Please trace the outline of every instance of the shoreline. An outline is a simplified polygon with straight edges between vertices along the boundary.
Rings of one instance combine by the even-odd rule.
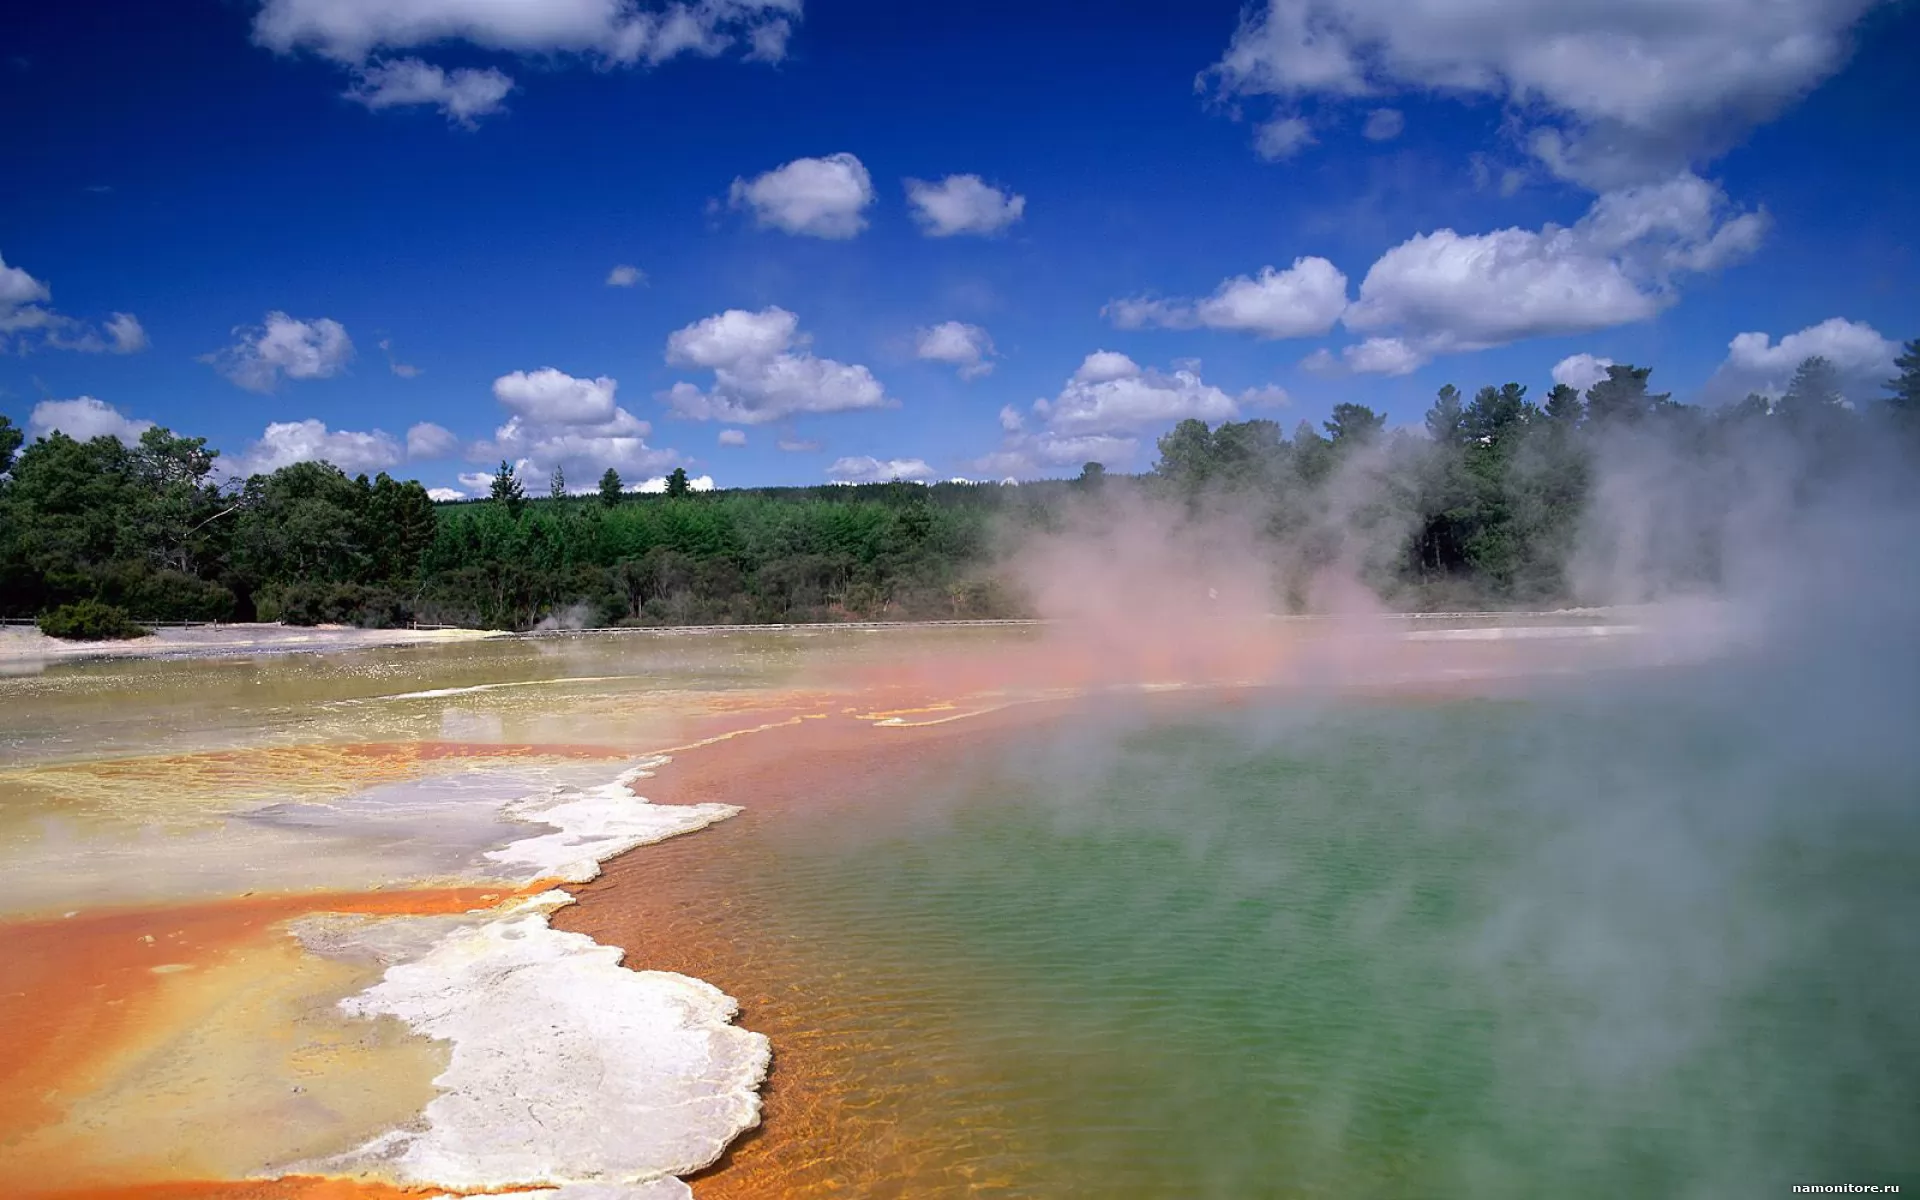
[[[31,625],[0,625],[0,671],[70,662],[220,658],[283,653],[324,653],[379,648],[462,643],[496,639],[547,640],[635,636],[659,638],[724,636],[728,634],[922,631],[1003,628],[1043,628],[1061,623],[1045,619],[1009,619],[821,622],[727,625],[598,627],[578,629],[554,628],[523,631],[452,628],[367,629],[340,625],[288,626],[276,623],[219,623],[158,627],[145,637],[118,641],[70,641],[49,637]],[[1438,632],[1420,627],[1450,622],[1475,630],[1504,627],[1524,637],[1523,629],[1589,629],[1644,617],[1662,606],[1645,605],[1502,611],[1384,612],[1349,615],[1321,614],[1268,614],[1268,619],[1283,626],[1404,626],[1428,639]],[[1621,624],[1619,632],[1634,630],[1631,624]]]

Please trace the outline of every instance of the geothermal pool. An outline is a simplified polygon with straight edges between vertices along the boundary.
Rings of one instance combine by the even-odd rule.
[[[1631,637],[1516,640],[1423,627],[1391,653],[1309,655],[1279,688],[1143,689],[1104,678],[989,686],[982,663],[1042,658],[1028,631],[590,637],[236,660],[66,665],[0,682],[0,935],[16,973],[0,1009],[22,1036],[1,1060],[0,1168],[30,1196],[421,1195],[625,1178],[619,1195],[746,1196],[1313,1196],[1752,1195],[1806,1183],[1910,1180],[1920,1133],[1920,880],[1915,688],[1837,656],[1647,654]],[[589,1032],[605,1006],[565,1001],[573,989],[625,998],[622,1023]],[[614,859],[592,883],[578,861],[684,828]],[[490,1098],[536,1100],[502,1137]],[[703,1113],[682,1125],[652,1107],[664,1093]],[[624,773],[650,806],[605,790]],[[554,988],[501,989],[559,968]]]

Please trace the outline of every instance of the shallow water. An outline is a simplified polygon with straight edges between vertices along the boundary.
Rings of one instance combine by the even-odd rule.
[[[737,822],[672,849],[676,869],[702,876],[685,896],[726,900],[732,914],[704,931],[716,979],[744,996],[747,1021],[772,1035],[792,1097],[772,1106],[766,1147],[745,1146],[700,1194],[1475,1197],[1772,1195],[1798,1182],[1914,1182],[1920,1123],[1920,959],[1917,955],[1920,749],[1870,731],[1806,741],[1776,731],[1767,706],[1731,703],[1765,681],[1720,668],[1558,685],[1512,701],[1267,707],[1156,725],[1119,710],[1019,736],[963,764],[903,777],[857,803]]]
[[[1230,710],[1142,711],[1120,700],[988,737],[888,780],[827,787],[814,803],[757,809],[701,833],[634,852],[604,896],[650,899],[646,921],[613,931],[635,967],[687,971],[741,998],[741,1027],[772,1036],[777,1062],[765,1129],[696,1181],[696,1196],[1314,1196],[1751,1195],[1805,1182],[1894,1182],[1920,1144],[1920,941],[1918,680],[1882,647],[1867,666],[1833,657],[1544,676],[1498,700],[1307,700],[1310,685]],[[896,663],[925,647],[902,636],[784,634],[531,640],[244,660],[65,665],[0,682],[0,915],[243,898],[254,892],[464,884],[505,836],[502,803],[531,789],[602,783],[634,755],[767,719],[770,705],[862,713],[870,676],[808,669]],[[145,948],[122,936],[135,999],[169,1020],[163,1055],[133,1036],[104,1088],[59,1098],[74,1122],[107,1131],[140,1178],[258,1170],[307,1145],[341,1149],[423,1104],[446,1047],[338,1014],[337,999],[372,982],[367,965],[300,956],[298,905],[191,958],[170,907]],[[1437,680],[1517,665],[1504,643],[1460,638],[1420,664]],[[1607,637],[1518,664],[1583,672],[1618,661]],[[280,1097],[257,1147],[210,1134],[271,1092]],[[183,1117],[175,1085],[208,1078],[214,1055],[235,1056],[216,1096]],[[1384,682],[1400,659],[1313,665]]]

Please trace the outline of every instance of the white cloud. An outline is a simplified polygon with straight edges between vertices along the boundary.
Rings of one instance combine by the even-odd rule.
[[[719,432],[717,439],[719,445],[733,447],[743,446],[747,444],[747,435],[744,430],[736,429],[724,429]]]
[[[29,414],[27,430],[31,436],[38,437],[57,431],[79,441],[87,441],[100,436],[111,436],[128,445],[134,444],[145,430],[155,427],[153,421],[129,418],[110,405],[89,395],[68,400],[51,400],[38,403]]]
[[[1569,356],[1556,363],[1550,374],[1555,384],[1569,386],[1582,393],[1607,376],[1607,368],[1614,365],[1613,360],[1582,352]]]
[[[751,209],[759,225],[779,229],[787,233],[829,239],[854,238],[867,224],[863,211],[873,202],[874,194],[869,173],[857,157],[844,151],[821,158],[799,158],[749,181],[736,177],[729,191],[729,203],[736,209]]]
[[[644,284],[647,278],[644,272],[635,266],[624,264],[614,266],[609,272],[605,281],[606,286],[628,288]]]
[[[1728,355],[1704,387],[1705,397],[1714,402],[1734,401],[1752,392],[1774,397],[1783,393],[1800,363],[1810,357],[1824,357],[1832,363],[1840,381],[1843,394],[1849,400],[1864,401],[1881,395],[1881,385],[1897,373],[1893,362],[1901,347],[1867,324],[1836,317],[1780,338],[1777,342],[1764,332],[1743,332],[1731,340]]]
[[[1307,120],[1297,117],[1282,117],[1262,124],[1256,131],[1254,146],[1257,156],[1268,162],[1285,161],[1317,141]]]
[[[1370,269],[1343,320],[1348,327],[1365,332],[1395,331],[1424,353],[1484,348],[1534,336],[1587,332],[1650,318],[1677,298],[1672,281],[1681,274],[1717,269],[1751,253],[1767,228],[1764,213],[1728,214],[1724,192],[1689,174],[1667,182],[1602,195],[1573,227],[1548,225],[1537,231],[1509,228],[1470,236],[1447,228],[1414,237],[1388,250]]]
[[[653,448],[646,439],[652,431],[649,423],[616,404],[617,381],[610,377],[578,378],[550,366],[532,371],[517,371],[497,378],[492,386],[495,397],[510,415],[490,439],[468,447],[467,456],[472,461],[495,462],[504,459],[522,463],[531,478],[546,479],[556,467],[575,479],[597,478],[609,466],[629,476],[658,471],[681,462],[676,451]]]
[[[708,391],[686,382],[677,383],[661,397],[676,413],[687,418],[750,425],[777,421],[798,413],[824,413],[873,409],[892,405],[880,383],[866,367],[815,357],[807,348],[810,339],[798,331],[798,317],[785,309],[770,307],[761,311],[729,310],[675,331],[668,339],[666,362],[676,367],[712,370],[716,380]]]
[[[966,234],[991,235],[1004,230],[1023,217],[1026,198],[986,184],[978,174],[949,175],[938,183],[912,179],[905,180],[905,185],[914,218],[928,237],[943,237]]]
[[[457,489],[442,487],[427,488],[427,493],[430,499],[436,501],[455,501],[468,498],[468,493]]]
[[[1185,362],[1170,373],[1144,368],[1122,353],[1102,350],[1089,354],[1055,397],[1036,400],[1027,415],[1008,405],[998,415],[1005,436],[1000,449],[973,462],[968,469],[988,475],[1029,476],[1094,460],[1110,466],[1129,464],[1139,450],[1142,434],[1190,418],[1214,422],[1237,419],[1243,407],[1261,407],[1287,403],[1284,390],[1275,387],[1253,388],[1234,396],[1201,380],[1195,364]]]
[[[616,411],[615,396],[618,381],[604,376],[591,379],[577,378],[549,366],[532,372],[518,371],[497,378],[492,387],[497,400],[511,412],[533,423],[560,425],[600,425],[612,420]]]
[[[1055,433],[1109,433],[1171,422],[1190,417],[1211,421],[1230,419],[1238,413],[1233,399],[1219,389],[1203,383],[1197,374],[1182,369],[1166,374],[1142,369],[1125,355],[1100,350],[1088,356],[1060,393],[1052,399],[1036,401],[1032,409]]]
[[[233,331],[239,340],[235,345],[201,358],[235,384],[250,391],[267,392],[274,390],[280,378],[307,380],[329,378],[339,373],[351,359],[354,348],[342,324],[329,318],[297,319],[278,311],[267,313],[263,327],[238,327]]]
[[[826,473],[830,480],[840,483],[882,483],[897,480],[913,482],[924,482],[935,477],[936,472],[922,459],[901,459],[879,460],[871,456],[851,456],[837,459],[827,469]]]
[[[1286,338],[1321,335],[1329,331],[1347,307],[1347,277],[1328,260],[1318,257],[1300,257],[1286,271],[1264,266],[1256,277],[1238,276],[1223,281],[1211,296],[1196,301],[1141,298],[1112,301],[1103,311],[1118,328],[1129,329],[1157,326],[1181,329],[1197,327],[1251,333],[1264,338]]]
[[[777,439],[776,446],[780,451],[790,453],[804,453],[815,452],[821,449],[821,445],[818,441],[788,436],[784,436]]]
[[[958,366],[960,378],[971,380],[988,374],[994,369],[990,360],[995,349],[985,328],[956,321],[947,321],[937,325],[919,330],[916,335],[916,356],[923,360],[947,363]]]
[[[148,348],[150,344],[147,334],[137,318],[128,313],[112,313],[104,328],[110,342],[109,348],[113,353],[122,354],[134,353]]]
[[[402,378],[410,379],[418,377],[422,372],[418,366],[402,363],[393,356],[391,348],[392,344],[390,339],[381,339],[378,344],[379,348],[387,355],[390,371],[395,375]]]
[[[529,55],[577,53],[615,64],[656,64],[684,53],[711,57],[744,43],[748,58],[776,61],[783,56],[792,22],[801,16],[801,0],[706,0],[645,8],[631,0],[265,0],[252,25],[255,42],[283,54],[305,49],[347,65],[359,64],[378,51],[413,49],[456,39],[485,48]]]
[[[668,476],[662,475],[647,479],[636,485],[631,486],[626,490],[647,494],[664,494],[668,486]],[[712,491],[715,485],[713,478],[707,474],[688,478],[689,491],[699,492]]]
[[[1348,369],[1354,373],[1399,376],[1409,374],[1429,361],[1429,355],[1400,338],[1374,337],[1343,349],[1342,356]]]
[[[406,456],[411,459],[444,459],[452,456],[459,450],[459,439],[450,430],[432,422],[420,422],[408,428],[405,439]]]
[[[333,431],[316,418],[302,421],[268,424],[261,437],[232,461],[232,473],[244,476],[269,473],[283,467],[304,461],[326,461],[349,475],[382,470],[400,463],[403,449],[393,437],[377,429],[369,432]]]
[[[1848,30],[1878,0],[1626,0],[1604,4],[1501,0],[1271,0],[1247,13],[1220,62],[1207,73],[1225,94],[1357,99],[1413,90],[1499,98],[1523,115],[1552,121],[1535,130],[1535,153],[1560,174],[1601,187],[1663,175],[1721,152],[1839,68],[1849,53]]]
[[[109,352],[123,355],[146,349],[150,343],[144,330],[133,314],[114,312],[102,327],[93,327],[50,308],[51,289],[22,268],[8,266],[0,256],[0,353],[10,349],[22,351],[41,346],[90,353]]]
[[[1405,118],[1401,111],[1391,108],[1377,108],[1369,113],[1362,130],[1364,138],[1376,141],[1383,141],[1395,139],[1405,130]]]
[[[30,305],[42,303],[50,299],[50,290],[47,285],[21,268],[6,265],[4,257],[0,257],[0,321],[5,321],[20,309]]]
[[[504,111],[503,101],[515,86],[511,78],[499,70],[463,68],[450,72],[416,58],[404,58],[371,64],[355,72],[344,96],[374,111],[407,106],[430,106],[439,110],[449,121],[467,128],[477,127],[478,119]]]

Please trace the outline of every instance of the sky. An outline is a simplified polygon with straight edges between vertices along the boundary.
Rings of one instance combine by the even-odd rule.
[[[678,467],[721,488],[843,481],[1030,478],[1151,467],[1155,439],[1183,417],[1321,422],[1338,402],[1363,402],[1414,428],[1440,385],[1588,383],[1611,361],[1653,366],[1655,388],[1707,405],[1781,390],[1800,358],[1824,353],[1860,402],[1876,396],[1901,342],[1920,335],[1920,132],[1920,5],[1899,0],[1296,0],[928,5],[836,0],[184,0],[171,4],[77,0],[7,22],[0,43],[0,187],[0,412],[31,432],[134,437],[151,422],[210,440],[225,476],[311,459],[420,479],[442,497],[478,492],[503,458],[539,493],[557,469],[579,491],[612,466],[633,487]]]

